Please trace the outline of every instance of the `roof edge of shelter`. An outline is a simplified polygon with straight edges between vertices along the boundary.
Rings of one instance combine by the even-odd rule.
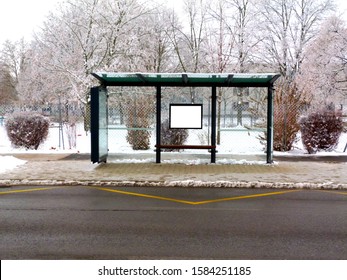
[[[272,86],[276,80],[281,76],[277,73],[184,73],[154,73],[132,72],[96,72],[91,74],[97,79],[98,79],[103,86],[166,86],[189,87],[214,87],[212,86],[221,87],[265,87]]]

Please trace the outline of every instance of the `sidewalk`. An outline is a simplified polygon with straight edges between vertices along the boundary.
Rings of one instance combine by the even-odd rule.
[[[217,164],[209,164],[209,155],[197,154],[168,154],[163,154],[162,164],[155,164],[154,154],[137,154],[132,161],[127,161],[128,155],[110,156],[107,164],[91,164],[89,155],[85,154],[13,154],[12,156],[28,161],[25,164],[5,173],[0,174],[0,187],[23,185],[88,185],[119,186],[192,187],[240,187],[295,188],[347,189],[347,163],[344,158],[311,158],[275,157],[275,164],[267,166],[263,157],[257,156],[230,156],[222,159],[222,155],[217,155]]]

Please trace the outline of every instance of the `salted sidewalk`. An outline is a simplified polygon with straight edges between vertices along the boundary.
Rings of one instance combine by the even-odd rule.
[[[185,164],[191,162],[184,158],[178,163],[174,160],[168,160],[161,164],[157,164],[144,154],[138,162],[127,162],[121,159],[110,159],[110,163],[104,164],[91,164],[88,155],[18,154],[13,156],[28,161],[24,164],[10,171],[0,174],[0,187],[24,185],[94,185],[121,186],[146,186],[169,187],[177,186],[184,187],[249,187],[290,188],[347,189],[347,163],[343,161],[327,161],[321,160],[317,161],[303,160],[278,160],[274,165],[268,165],[256,160],[237,160],[232,164],[223,164],[223,160],[216,164]]]

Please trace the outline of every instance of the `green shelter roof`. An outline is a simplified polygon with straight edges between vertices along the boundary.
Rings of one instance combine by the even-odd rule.
[[[105,86],[156,86],[179,87],[214,87],[212,86],[221,87],[268,87],[273,85],[276,80],[281,76],[275,73],[124,73],[98,72],[91,74],[96,78]]]

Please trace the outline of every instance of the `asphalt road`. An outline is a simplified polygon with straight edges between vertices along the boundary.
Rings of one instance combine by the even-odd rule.
[[[33,187],[0,188],[0,259],[347,259],[347,191],[276,190],[272,189],[248,189],[134,188],[60,187]]]

